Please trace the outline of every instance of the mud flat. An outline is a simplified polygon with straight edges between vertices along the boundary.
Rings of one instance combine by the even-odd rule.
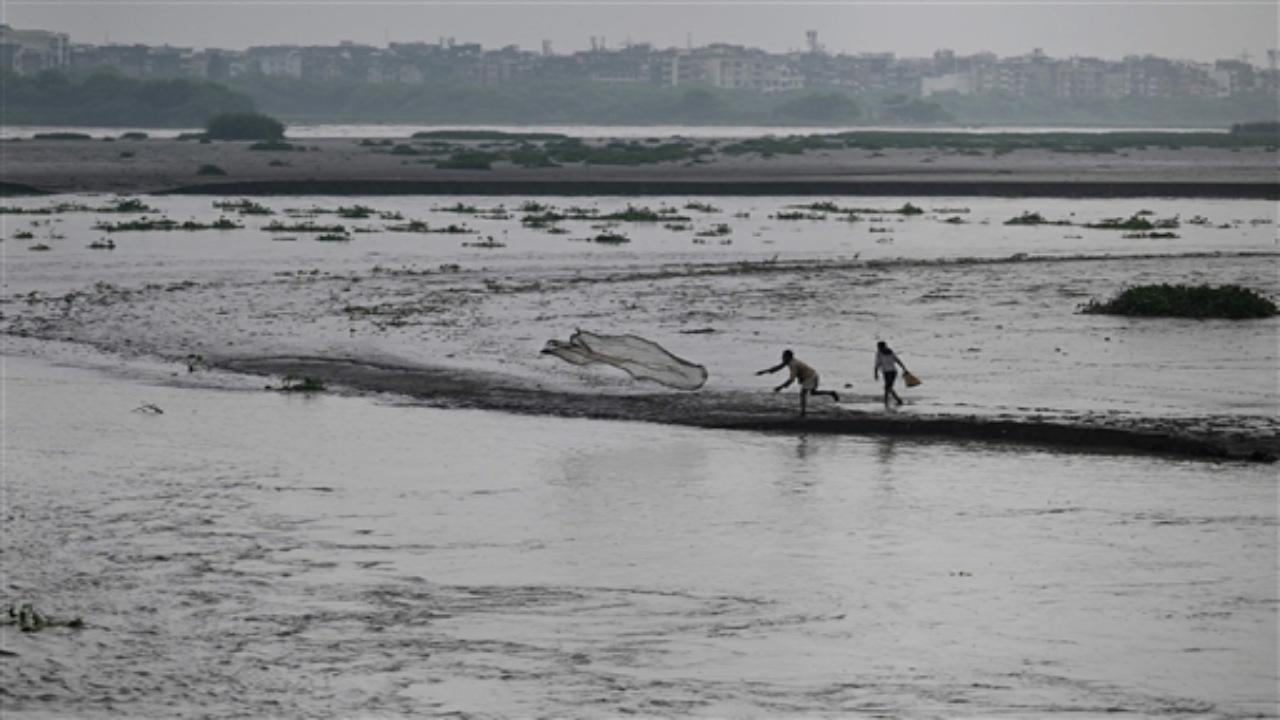
[[[695,159],[630,165],[567,163],[549,167],[521,167],[502,160],[488,169],[447,169],[436,166],[444,156],[406,145],[408,155],[393,153],[394,146],[362,145],[351,139],[310,139],[294,142],[292,151],[255,151],[250,143],[201,143],[168,139],[136,141],[80,141],[26,140],[4,144],[5,162],[0,193],[12,195],[36,192],[257,194],[261,195],[494,194],[597,195],[620,194],[952,195],[1098,197],[1172,196],[1176,197],[1280,198],[1280,178],[1275,153],[1264,147],[1227,148],[1150,146],[1103,154],[1024,149],[1004,154],[970,154],[931,148],[819,149],[796,154],[730,153],[713,149]],[[197,175],[202,165],[216,165],[225,175]]]
[[[102,250],[103,222],[128,216],[101,210],[102,197],[11,200],[12,222],[28,239],[6,239],[8,271],[0,304],[0,331],[11,337],[83,343],[113,354],[161,358],[183,374],[182,358],[194,353],[216,367],[268,375],[308,376],[364,392],[397,392],[430,404],[536,414],[810,434],[902,435],[1265,461],[1277,454],[1276,318],[1245,321],[1122,318],[1080,314],[1077,306],[1133,283],[1231,283],[1280,296],[1273,203],[1233,200],[1038,200],[1034,205],[992,197],[918,201],[920,213],[903,214],[901,198],[817,203],[799,198],[662,198],[659,217],[689,215],[682,223],[601,219],[645,216],[645,200],[598,197],[552,233],[523,222],[535,210],[564,204],[545,198],[510,201],[404,196],[353,201],[340,198],[266,198],[231,230],[111,232],[112,249]],[[712,379],[697,395],[653,391],[616,372],[580,370],[538,353],[546,341],[576,329],[638,334],[708,368]],[[794,418],[796,397],[770,394],[774,382],[754,376],[788,346],[822,373],[822,388],[839,390],[845,403],[835,409],[822,398],[803,423]],[[869,365],[875,339],[887,338],[926,381],[898,414],[882,411]],[[206,227],[231,210],[200,196],[147,197],[148,212]],[[1137,214],[1179,224],[1176,238],[1157,241],[1089,227],[1103,219]],[[282,243],[272,223],[340,223],[349,231],[338,243],[302,236]],[[1033,208],[1059,223],[1026,227],[1005,222]],[[615,246],[583,241],[600,226],[631,239]],[[464,234],[392,230],[411,221],[432,229],[466,224]],[[854,223],[831,206],[868,206]]]
[[[550,391],[509,377],[440,367],[413,368],[334,358],[270,357],[230,359],[215,363],[228,370],[271,376],[309,377],[367,392],[391,392],[415,398],[435,406],[492,410],[516,413],[574,418],[637,421],[713,429],[842,435],[873,435],[1037,445],[1091,451],[1131,452],[1195,458],[1275,462],[1280,451],[1280,438],[1231,440],[1196,431],[1195,424],[1164,421],[1158,429],[1155,423],[1089,423],[1053,421],[851,411],[813,400],[809,416],[802,418],[790,411],[791,393],[783,400],[740,392],[664,393],[619,395]]]

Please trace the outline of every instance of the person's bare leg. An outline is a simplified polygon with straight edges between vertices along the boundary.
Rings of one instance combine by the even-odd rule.
[[[800,392],[800,416],[803,417],[806,415],[806,401],[809,391],[802,388]]]

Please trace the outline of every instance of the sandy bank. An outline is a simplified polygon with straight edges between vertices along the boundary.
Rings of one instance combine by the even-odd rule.
[[[533,415],[650,422],[702,428],[797,433],[898,436],[1038,445],[1089,451],[1150,453],[1177,457],[1275,462],[1280,442],[1256,439],[1237,441],[1197,434],[1190,424],[1166,420],[1158,424],[1114,426],[1018,419],[924,415],[913,413],[860,412],[814,400],[808,417],[796,416],[793,392],[780,397],[769,394],[725,391],[690,393],[660,392],[641,394],[580,393],[548,390],[539,385],[496,374],[439,367],[404,367],[356,360],[307,357],[228,358],[215,364],[230,370],[255,374],[307,376],[367,392],[391,392],[408,396],[442,407],[482,409]]]
[[[673,162],[631,166],[571,164],[544,168],[523,168],[500,162],[490,170],[441,170],[430,157],[392,155],[386,147],[361,146],[351,139],[306,140],[306,151],[250,151],[250,143],[210,143],[155,139],[139,141],[6,141],[0,191],[8,195],[34,191],[144,193],[182,191],[218,194],[599,194],[979,195],[1012,196],[1118,197],[1150,196],[1280,198],[1280,177],[1275,154],[1262,149],[1158,148],[1133,149],[1117,154],[1083,154],[1033,150],[978,156],[928,149],[888,149],[876,152],[853,148],[773,156],[712,154],[697,162]],[[217,165],[226,175],[196,175],[201,165]]]

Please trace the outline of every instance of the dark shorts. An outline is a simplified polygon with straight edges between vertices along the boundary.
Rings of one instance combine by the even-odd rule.
[[[891,390],[896,380],[898,373],[895,371],[884,371],[882,373],[884,381],[885,390]]]

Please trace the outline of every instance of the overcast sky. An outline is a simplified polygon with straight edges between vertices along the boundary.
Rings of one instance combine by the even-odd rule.
[[[590,36],[603,36],[610,48],[629,40],[665,47],[721,42],[758,46],[775,52],[804,47],[806,29],[819,30],[819,41],[831,52],[894,52],[901,56],[924,56],[941,47],[965,53],[989,50],[1002,56],[1023,54],[1038,46],[1051,56],[1087,55],[1113,59],[1136,53],[1201,60],[1240,56],[1247,51],[1256,65],[1267,64],[1266,49],[1278,47],[1279,3],[1226,0],[1195,2],[1086,0],[1050,2],[1044,0],[893,2],[840,2],[836,0],[776,0],[769,2],[590,1],[382,0],[166,0],[3,0],[4,22],[21,29],[53,29],[70,33],[74,42],[171,44],[180,46],[237,48],[268,44],[333,44],[341,40],[380,45],[391,42],[434,41],[443,36],[493,47],[514,44],[536,51],[547,38],[559,53],[590,48]]]

